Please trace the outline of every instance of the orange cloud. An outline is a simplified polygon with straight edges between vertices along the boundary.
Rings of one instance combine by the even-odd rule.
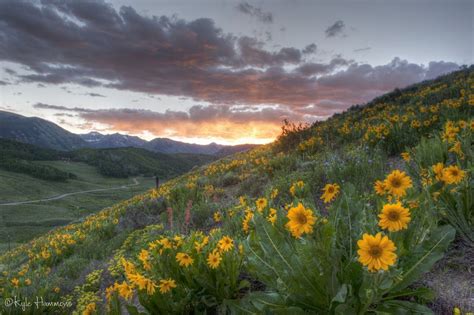
[[[241,106],[208,105],[210,106],[195,105],[187,111],[173,111],[169,110],[164,113],[141,109],[104,109],[98,110],[76,107],[69,107],[39,103],[33,106],[38,109],[60,111],[61,117],[69,117],[68,121],[73,121],[77,123],[79,118],[90,126],[97,126],[88,129],[99,129],[107,131],[122,132],[138,135],[150,134],[156,137],[166,137],[178,139],[198,139],[202,141],[239,144],[237,143],[268,143],[275,139],[281,131],[281,126],[284,119],[295,121],[304,121],[307,116],[314,117],[309,114],[311,110],[296,112],[287,107]],[[65,116],[63,112],[74,113],[73,117]]]
[[[226,120],[209,122],[205,121],[201,122],[182,122],[177,124],[172,122],[168,123],[157,123],[151,122],[135,123],[130,121],[112,120],[102,121],[100,122],[108,125],[108,130],[119,132],[126,132],[130,134],[141,134],[144,132],[150,133],[157,137],[165,137],[179,139],[200,139],[206,142],[215,142],[232,144],[255,143],[263,144],[273,141],[279,134],[281,130],[281,123],[263,122],[258,122],[238,123]]]

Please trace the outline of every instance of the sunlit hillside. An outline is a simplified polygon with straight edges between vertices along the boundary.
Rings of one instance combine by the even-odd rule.
[[[218,160],[167,182],[160,187],[87,217],[80,222],[56,229],[0,256],[0,296],[24,298],[34,302],[37,296],[55,304],[39,303],[26,307],[31,313],[100,314],[425,314],[451,314],[455,307],[463,313],[474,311],[472,300],[472,271],[469,266],[474,250],[473,132],[474,128],[474,66],[457,72],[386,94],[365,105],[357,106],[311,126],[284,124],[281,136],[274,143]],[[0,313],[9,314],[15,310],[7,306],[10,300],[0,298]]]

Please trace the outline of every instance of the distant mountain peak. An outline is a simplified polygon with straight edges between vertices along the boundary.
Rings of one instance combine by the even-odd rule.
[[[49,121],[36,117],[27,117],[10,112],[0,111],[0,138],[6,138],[32,144],[43,147],[66,151],[81,148],[115,148],[132,147],[145,149],[153,152],[173,154],[180,153],[201,154],[223,156],[250,149],[256,145],[247,145],[229,146],[218,144],[214,142],[206,145],[197,144],[178,141],[167,138],[156,138],[150,141],[147,141],[137,136],[122,134],[117,132],[112,134],[103,134],[97,131],[92,131],[85,134],[74,134]]]
[[[3,138],[10,139],[43,147],[65,151],[84,147],[88,144],[79,135],[74,134],[47,120],[36,117],[28,117],[13,113],[4,111],[0,111],[0,137]]]

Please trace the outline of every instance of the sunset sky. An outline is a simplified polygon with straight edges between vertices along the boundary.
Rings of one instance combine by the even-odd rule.
[[[226,144],[270,142],[278,135],[283,118],[295,122],[311,122],[323,119],[354,104],[363,103],[385,92],[456,70],[459,66],[472,64],[474,57],[474,0],[427,1],[309,1],[287,0],[258,1],[192,0],[42,1],[0,0],[0,110],[48,119],[73,132],[86,133],[94,130],[105,133],[121,132],[146,138],[165,137],[188,142],[203,143],[216,142]]]

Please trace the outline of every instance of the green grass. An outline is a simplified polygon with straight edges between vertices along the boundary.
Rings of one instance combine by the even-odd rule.
[[[105,177],[99,174],[95,168],[86,164],[82,163],[59,161],[51,161],[47,162],[34,162],[36,163],[50,165],[62,170],[76,174],[79,178],[70,180],[67,183],[44,180],[33,178],[25,174],[16,173],[0,170],[0,203],[20,201],[45,198],[65,193],[78,191],[105,188],[123,185],[132,184],[132,179],[121,179]]]
[[[57,200],[10,206],[0,206],[0,253],[17,244],[26,242],[37,236],[45,233],[54,227],[64,225],[77,220],[87,215],[126,199],[149,189],[154,186],[154,179],[150,178],[138,177],[139,185],[117,190],[94,192],[69,196],[62,199]],[[27,175],[0,170],[0,203],[42,199],[66,193],[87,190],[107,188],[133,184],[133,178],[126,179],[108,178],[100,175],[94,167],[81,163],[61,161],[52,161],[50,162],[35,162],[47,165],[53,166],[59,169],[76,174],[79,178],[63,183],[43,180],[31,177]]]

